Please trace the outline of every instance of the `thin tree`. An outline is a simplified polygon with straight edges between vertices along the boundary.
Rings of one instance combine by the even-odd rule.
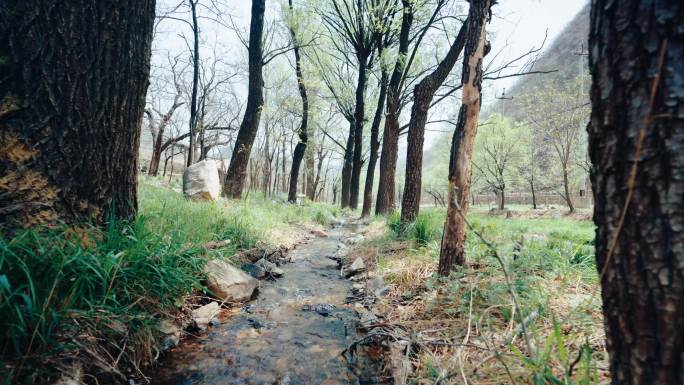
[[[252,147],[258,130],[261,112],[264,103],[263,90],[263,44],[262,39],[264,27],[265,0],[252,0],[250,31],[248,51],[249,78],[247,103],[244,116],[238,132],[230,163],[226,175],[223,191],[223,195],[236,199],[241,197],[245,179],[247,166],[250,156]]]
[[[592,113],[588,127],[590,156],[592,162],[591,177],[595,201],[594,220],[596,227],[596,257],[602,290],[604,322],[613,384],[684,384],[684,264],[684,228],[681,223],[684,216],[684,88],[681,83],[684,70],[684,4],[678,0],[669,0],[657,2],[638,0],[609,1],[595,0],[592,4],[589,43],[592,80],[591,95]]]
[[[474,142],[477,131],[478,122],[481,105],[482,72],[482,61],[488,50],[486,42],[486,25],[490,16],[491,0],[471,0],[469,10],[468,18],[465,24],[468,32],[463,62],[463,68],[461,77],[462,91],[462,104],[459,112],[457,125],[453,135],[449,164],[447,212],[441,245],[438,272],[441,276],[448,276],[454,264],[465,265],[465,248],[466,232],[465,215],[469,203],[470,181],[472,170],[471,160]]]
[[[155,7],[154,0],[127,0],[92,2],[66,2],[54,0],[5,0],[0,7],[0,176],[0,231],[10,233],[20,227],[91,220],[100,225],[111,218],[131,219],[137,207],[137,182],[139,138],[149,74]]]

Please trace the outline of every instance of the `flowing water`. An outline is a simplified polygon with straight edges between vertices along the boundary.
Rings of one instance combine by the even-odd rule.
[[[313,239],[290,252],[293,262],[280,267],[286,272],[283,277],[274,281],[262,281],[257,298],[202,336],[186,341],[167,355],[149,376],[153,384],[161,385],[180,384],[271,384],[292,385],[377,384],[372,364],[351,368],[341,353],[353,342],[361,337],[356,332],[357,314],[345,301],[352,283],[341,278],[336,262],[326,257],[332,254],[339,248],[341,237],[349,234],[350,228],[340,227],[329,232],[330,237]]]

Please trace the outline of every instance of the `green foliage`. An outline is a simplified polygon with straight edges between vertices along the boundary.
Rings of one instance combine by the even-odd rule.
[[[396,237],[402,239],[411,239],[419,246],[427,246],[432,242],[441,239],[444,218],[444,214],[434,210],[423,210],[413,222],[406,224],[401,223],[399,213],[393,213],[388,219],[388,225]]]
[[[172,190],[153,185],[152,179],[144,179],[140,189],[140,213],[134,223],[112,223],[104,230],[93,228],[62,228],[22,231],[11,239],[0,239],[0,377],[10,379],[24,377],[30,373],[39,378],[50,378],[50,369],[43,362],[46,358],[87,348],[91,355],[122,357],[122,362],[138,365],[153,358],[156,328],[161,316],[179,308],[187,295],[202,290],[203,269],[207,252],[201,245],[209,241],[231,239],[230,247],[211,251],[214,257],[229,257],[238,249],[254,247],[256,242],[265,238],[269,229],[286,226],[291,222],[312,221],[327,224],[339,213],[328,205],[311,203],[303,206],[276,203],[262,199],[243,202],[230,202],[225,209],[214,203],[191,202]],[[125,351],[118,350],[118,346],[127,346]],[[20,366],[23,373],[16,373]]]

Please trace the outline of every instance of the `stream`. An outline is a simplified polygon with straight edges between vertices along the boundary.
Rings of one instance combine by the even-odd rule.
[[[351,282],[342,278],[336,262],[326,257],[338,250],[341,240],[357,229],[352,224],[331,229],[328,237],[311,239],[302,243],[289,254],[294,262],[281,265],[284,277],[271,281],[262,279],[257,298],[246,304],[240,310],[217,326],[208,328],[208,333],[183,341],[180,346],[170,351],[148,375],[153,385],[237,384],[324,385],[350,384],[357,385],[383,383],[376,377],[378,363],[371,359],[357,360],[361,363],[350,366],[341,353],[362,335],[357,332],[358,316],[351,306],[345,303],[351,287]]]

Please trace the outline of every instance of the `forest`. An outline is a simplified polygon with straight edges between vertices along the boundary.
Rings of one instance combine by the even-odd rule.
[[[451,384],[684,384],[684,121],[684,4],[677,0],[515,0],[137,0],[58,1],[54,0],[1,0],[0,5],[0,384],[185,384],[352,384],[442,385]]]

